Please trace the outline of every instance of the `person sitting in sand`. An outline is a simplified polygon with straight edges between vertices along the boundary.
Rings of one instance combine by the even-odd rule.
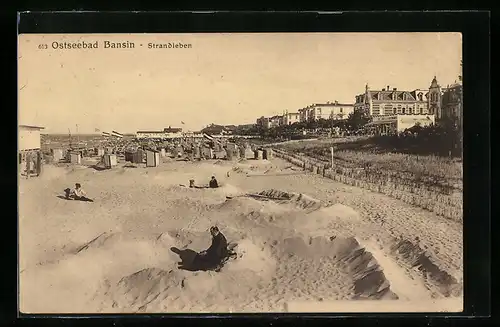
[[[75,189],[69,192],[68,193],[69,189],[67,189],[65,190],[67,199],[72,199],[76,200],[89,202],[93,202],[94,201],[88,198],[87,197],[86,193],[82,188],[80,183],[76,183],[75,185]]]
[[[196,259],[212,267],[219,265],[223,259],[227,256],[228,252],[227,246],[228,246],[227,240],[225,236],[221,233],[218,227],[213,226],[209,229],[212,236],[212,243],[210,247],[206,250],[199,253]]]
[[[219,186],[218,187],[218,182],[215,177],[216,176],[212,176],[212,177],[209,183],[209,187],[212,188],[218,188]]]

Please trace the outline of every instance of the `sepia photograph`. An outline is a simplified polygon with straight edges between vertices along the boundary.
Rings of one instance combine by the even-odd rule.
[[[463,137],[462,34],[449,32],[401,33],[302,33],[18,34],[18,266],[19,311],[24,314],[227,313],[302,313],[463,312]]]

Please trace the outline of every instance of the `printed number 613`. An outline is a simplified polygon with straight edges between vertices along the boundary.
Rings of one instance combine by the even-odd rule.
[[[39,44],[38,47],[40,49],[48,49],[48,45],[46,44]]]

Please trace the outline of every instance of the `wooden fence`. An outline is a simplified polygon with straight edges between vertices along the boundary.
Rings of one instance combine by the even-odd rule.
[[[282,150],[274,149],[275,155],[289,162],[306,170],[345,184],[358,187],[387,195],[405,202],[412,205],[420,207],[452,220],[462,221],[463,217],[463,204],[462,197],[446,194],[440,187],[409,180],[405,178],[401,178],[385,171],[362,168],[336,166],[335,162],[333,167],[321,160],[302,155],[288,153]]]

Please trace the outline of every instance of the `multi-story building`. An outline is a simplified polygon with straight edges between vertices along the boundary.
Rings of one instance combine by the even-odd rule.
[[[269,118],[269,120],[270,128],[277,127],[283,125],[283,116],[277,115]]]
[[[269,129],[270,127],[270,119],[267,117],[262,116],[256,120],[256,125],[264,129]]]
[[[292,113],[286,112],[283,116],[283,125],[291,125],[295,123],[300,121],[300,115],[297,111],[297,113]]]
[[[434,77],[429,88],[428,97],[427,95],[428,104],[428,108],[429,114],[433,114],[434,115],[439,119],[441,115],[442,91],[443,93],[443,91],[437,81],[436,76],[434,76]]]
[[[338,103],[338,101],[334,102],[329,102],[322,104],[319,103],[313,104],[305,108],[299,109],[299,119],[301,122],[314,120],[325,119],[332,119],[336,120],[347,119],[349,115],[354,111],[354,104],[346,104]]]
[[[299,116],[299,121],[301,122],[305,122],[309,120],[309,114],[310,110],[309,105],[308,107],[302,108],[298,110]]]
[[[440,114],[442,118],[450,118],[456,122],[459,133],[459,146],[463,149],[463,88],[461,84],[455,84],[448,87],[443,93],[442,97],[441,110]]]
[[[263,116],[257,119],[256,124],[261,127],[261,128],[266,129],[272,128],[280,126],[284,124],[284,116],[280,115],[274,115],[276,116],[269,117],[265,117]]]
[[[455,118],[460,127],[462,123],[462,86],[458,83],[443,89],[438,82],[435,75],[428,89],[418,89],[411,91],[398,91],[395,87],[391,90],[389,86],[380,90],[370,90],[367,84],[365,89],[365,93],[357,95],[354,107],[355,111],[361,110],[370,116],[395,115],[433,115],[437,121],[443,118]]]
[[[388,86],[379,90],[370,90],[366,84],[365,92],[356,96],[355,99],[354,110],[363,112],[370,116],[405,114],[416,115],[420,114],[424,115],[437,113],[439,110],[441,91],[436,79],[434,78],[429,89],[416,89],[412,91],[400,90]]]
[[[443,92],[441,96],[441,107],[437,118],[456,118],[459,125],[461,125],[463,113],[462,112],[462,84],[454,84],[447,87]]]

